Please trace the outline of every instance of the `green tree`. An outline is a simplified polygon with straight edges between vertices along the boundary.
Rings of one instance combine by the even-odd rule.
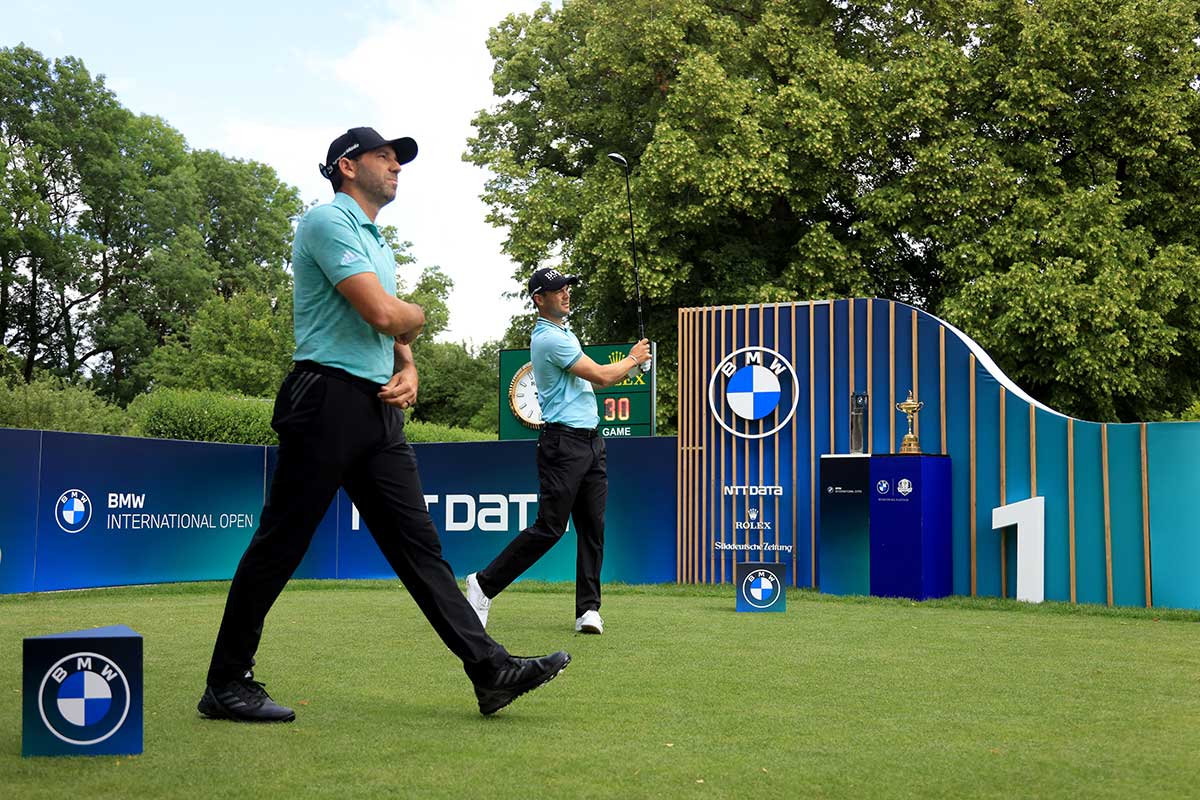
[[[109,398],[125,403],[146,386],[145,359],[216,293],[228,297],[243,287],[273,293],[285,286],[292,220],[301,210],[297,190],[281,183],[269,167],[204,151],[190,152],[182,135],[157,117],[135,115],[121,107],[101,76],[93,78],[76,58],[49,61],[24,45],[0,50],[0,193],[0,343],[21,357],[23,378],[31,381],[38,367],[66,377],[88,372],[93,385]]]
[[[294,345],[291,292],[283,293],[278,301],[260,292],[244,291],[227,298],[219,295],[212,297],[202,306],[183,333],[174,335],[149,358],[148,367],[153,385],[164,387],[216,391],[255,397],[273,396],[292,364]]]
[[[419,421],[494,433],[498,433],[498,347],[490,342],[475,352],[462,343],[427,341],[414,351],[420,374],[419,393],[413,416]]]
[[[228,158],[214,151],[198,151],[191,154],[201,198],[199,229],[207,256],[217,267],[217,291],[227,298],[239,291],[249,289],[271,294],[291,282],[284,268],[290,260],[293,228],[301,209],[298,190],[280,181],[272,167],[257,162]]]
[[[484,194],[492,222],[508,229],[504,250],[518,262],[518,280],[548,260],[586,278],[576,295],[575,325],[583,340],[628,339],[636,329],[623,176],[604,154],[618,150],[629,159],[647,329],[665,354],[674,350],[675,307],[871,295],[905,300],[951,319],[993,352],[1001,366],[1035,394],[1067,412],[1103,419],[1125,419],[1184,407],[1200,390],[1195,292],[1200,203],[1197,16],[1194,0],[992,0],[828,3],[821,0],[598,0],[507,17],[490,35],[496,107],[478,113],[465,158],[492,171]],[[662,364],[660,423],[669,427],[674,406],[671,365]],[[1102,322],[1089,318],[1097,308],[1122,309]]]
[[[76,309],[83,303],[79,295],[90,290],[91,263],[98,251],[79,229],[79,220],[91,200],[82,176],[100,171],[98,164],[117,156],[112,133],[125,122],[121,110],[101,81],[92,78],[77,59],[65,58],[51,64],[34,50],[22,46],[0,50],[0,162],[4,172],[0,227],[0,342],[23,359],[22,374],[27,382],[33,379],[36,365],[47,365],[69,372],[79,365],[74,353],[85,334],[74,325]]]
[[[455,283],[438,266],[430,266],[423,269],[412,290],[400,293],[402,299],[419,304],[425,313],[426,321],[422,335],[411,345],[420,375],[418,402],[413,417],[421,421],[496,433],[498,429],[497,407],[498,363],[498,347],[490,342],[477,350],[472,350],[464,343],[436,341],[449,325],[450,313],[447,298]]]
[[[427,343],[445,331],[449,324],[450,313],[447,298],[454,285],[453,280],[442,271],[440,267],[435,265],[423,268],[411,292],[406,291],[404,285],[398,281],[400,287],[399,296],[403,299],[421,306],[425,316],[425,323],[421,335],[413,344],[415,355]]]

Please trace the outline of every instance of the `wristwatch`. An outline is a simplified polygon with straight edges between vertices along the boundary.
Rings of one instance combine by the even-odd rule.
[[[509,405],[512,413],[523,426],[536,430],[542,427],[542,414],[537,394],[532,365],[530,361],[518,369],[511,382],[508,392]]]

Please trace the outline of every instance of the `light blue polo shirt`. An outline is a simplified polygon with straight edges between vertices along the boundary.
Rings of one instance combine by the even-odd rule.
[[[298,225],[293,245],[295,360],[311,360],[381,384],[387,383],[393,373],[393,338],[374,330],[335,287],[341,281],[357,273],[374,272],[388,295],[396,294],[395,261],[391,248],[355,200],[347,194],[338,192],[331,203],[318,206],[308,211]]]
[[[539,316],[531,336],[531,361],[543,420],[578,428],[595,428],[598,424],[598,412],[593,388],[590,382],[567,371],[583,356],[583,350],[577,337],[567,329]]]

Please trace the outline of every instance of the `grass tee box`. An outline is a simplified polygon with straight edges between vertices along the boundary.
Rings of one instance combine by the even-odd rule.
[[[787,614],[736,613],[729,585],[604,586],[604,636],[574,634],[574,584],[525,581],[510,586],[490,609],[489,630],[515,654],[569,650],[573,664],[562,676],[492,717],[482,717],[460,661],[444,647],[409,594],[395,581],[292,581],[269,617],[255,673],[273,697],[297,710],[290,725],[245,725],[201,718],[196,709],[228,583],[162,585],[0,597],[0,721],[0,798],[27,800],[306,798],[365,800],[380,798],[675,798],[709,800],[766,797],[1055,800],[1195,797],[1200,731],[1199,613],[963,598],[919,602],[789,591]],[[145,652],[145,753],[137,757],[22,758],[19,753],[21,638],[132,617],[149,645]]]
[[[143,748],[143,725],[142,636],[126,626],[116,625],[88,630],[26,638],[23,649],[23,707],[22,756],[36,756],[140,754]]]

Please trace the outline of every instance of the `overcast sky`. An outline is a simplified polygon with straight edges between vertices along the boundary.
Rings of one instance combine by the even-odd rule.
[[[51,58],[77,55],[93,74],[102,74],[123,105],[135,112],[159,115],[184,135],[192,149],[215,149],[231,157],[259,160],[273,166],[284,181],[298,187],[305,202],[330,199],[332,190],[316,169],[332,139],[349,127],[368,124],[386,137],[412,136],[419,144],[419,157],[402,172],[397,200],[380,213],[378,223],[395,225],[421,266],[437,264],[455,281],[448,338],[478,343],[502,336],[510,316],[523,308],[518,301],[503,301],[500,294],[520,287],[511,277],[514,266],[500,251],[504,233],[485,222],[486,207],[479,199],[486,174],[461,160],[475,112],[494,103],[490,81],[492,62],[485,46],[488,31],[509,13],[536,9],[538,0],[365,0],[343,5],[312,1],[203,0],[186,6],[138,0],[40,2],[0,0],[0,47],[23,43]],[[402,276],[411,287],[415,271]]]

